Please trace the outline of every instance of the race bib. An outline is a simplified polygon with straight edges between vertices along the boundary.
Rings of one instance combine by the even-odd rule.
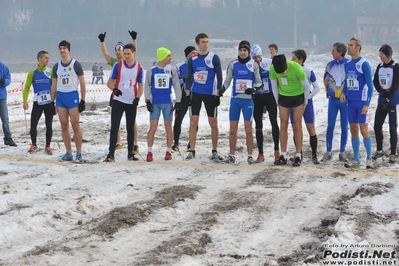
[[[383,89],[385,90],[390,89],[391,85],[390,83],[390,79],[389,77],[384,75],[380,75],[379,78],[379,82],[382,88]]]
[[[288,79],[286,78],[281,78],[282,85],[288,85]]]
[[[237,94],[238,93],[245,93],[245,90],[248,88],[252,88],[252,81],[250,80],[237,79],[236,82],[235,86]]]
[[[347,88],[348,90],[357,91],[359,90],[359,83],[357,79],[353,78],[347,78]]]
[[[269,85],[268,80],[270,79],[266,78],[261,79],[263,80],[263,87],[258,90],[261,92],[269,92]]]
[[[208,71],[199,71],[194,73],[194,81],[199,84],[206,84],[206,83],[208,76]]]
[[[51,101],[50,91],[41,91],[36,93],[37,101],[38,105],[44,105],[50,103]]]
[[[63,86],[68,86],[72,85],[71,77],[67,76],[63,76],[65,77],[60,77],[60,81]]]
[[[168,74],[155,74],[154,77],[154,88],[157,89],[169,89],[170,85],[170,79]]]

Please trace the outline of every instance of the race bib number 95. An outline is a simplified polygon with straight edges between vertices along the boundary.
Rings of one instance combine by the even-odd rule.
[[[155,74],[154,77],[154,85],[155,89],[168,89],[170,84],[170,79],[168,74]]]

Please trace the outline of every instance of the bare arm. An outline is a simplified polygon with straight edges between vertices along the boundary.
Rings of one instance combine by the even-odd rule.
[[[80,87],[81,91],[81,100],[85,101],[86,93],[86,86],[84,78],[84,75],[80,75],[82,76],[79,76]]]
[[[107,83],[107,87],[111,90],[115,89],[114,88],[114,84],[115,80],[113,79],[108,79]]]
[[[54,102],[55,100],[56,90],[57,78],[52,78],[51,93],[50,91],[51,97],[51,101]]]
[[[57,88],[57,71],[58,63],[57,63],[53,66],[52,73],[52,82],[50,94],[51,96],[51,101],[53,102],[55,101],[55,97]]]

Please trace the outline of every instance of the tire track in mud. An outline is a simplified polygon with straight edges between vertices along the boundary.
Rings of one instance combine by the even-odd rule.
[[[75,230],[78,235],[67,238],[62,241],[55,242],[49,241],[49,244],[41,246],[37,246],[32,250],[24,254],[24,257],[34,256],[44,254],[51,254],[58,251],[72,250],[66,245],[71,241],[87,238],[93,235],[97,235],[106,237],[110,237],[120,230],[132,227],[140,223],[146,222],[152,213],[162,208],[171,208],[175,207],[176,203],[188,199],[195,199],[197,193],[203,189],[202,187],[193,185],[194,186],[177,186],[169,187],[155,193],[154,198],[144,201],[136,202],[123,207],[118,207],[113,209],[105,215],[99,218],[94,219],[87,223],[78,226]]]
[[[174,208],[177,202],[189,199],[195,200],[197,194],[201,192],[204,188],[199,186],[176,186],[166,188],[156,193],[152,199],[144,201],[132,203],[127,206],[115,208],[105,215],[89,222],[76,228],[76,231],[84,231],[74,236],[59,242],[52,242],[43,246],[38,246],[29,252],[25,253],[24,257],[35,256],[43,254],[49,255],[58,252],[66,252],[73,253],[73,249],[69,248],[68,242],[89,238],[92,234],[106,237],[110,237],[121,229],[126,229],[147,221],[153,213],[162,208]],[[219,215],[245,208],[255,208],[255,212],[265,212],[268,210],[263,206],[257,206],[257,202],[262,194],[250,193],[238,193],[230,191],[224,191],[220,193],[221,200],[211,204],[205,212],[198,213],[197,217],[193,217],[192,228],[188,230],[185,229],[181,230],[168,241],[164,241],[154,248],[150,250],[135,262],[135,265],[150,265],[168,263],[176,259],[182,255],[196,256],[207,252],[206,245],[212,242],[211,236],[207,233],[218,221]],[[237,254],[221,254],[221,256],[225,256],[233,258],[243,258],[244,256]]]
[[[372,197],[386,193],[393,189],[394,185],[390,183],[373,182],[368,184],[362,184],[354,193],[348,194],[342,193],[340,197],[329,206],[331,215],[322,218],[318,227],[304,227],[303,230],[312,233],[314,240],[301,245],[300,248],[290,255],[279,257],[277,261],[279,266],[290,266],[295,265],[298,263],[320,263],[323,259],[323,255],[325,248],[322,244],[332,237],[339,237],[339,232],[335,231],[335,226],[342,217],[349,217],[350,220],[354,220],[356,224],[356,228],[354,229],[353,233],[363,239],[366,237],[365,232],[374,225],[382,224],[386,225],[394,221],[399,221],[399,214],[392,212],[384,215],[380,213],[375,213],[366,207],[364,211],[355,215],[350,207],[351,201],[357,197]],[[398,239],[399,233],[398,229],[395,233]],[[399,250],[398,246],[396,246],[396,251]]]
[[[295,186],[295,180],[290,177],[290,170],[282,167],[268,167],[263,166],[263,170],[249,177],[244,186],[237,187],[233,190],[220,190],[216,196],[218,202],[213,202],[203,211],[191,217],[182,217],[192,219],[191,228],[183,227],[177,232],[171,235],[170,240],[162,242],[138,257],[134,265],[157,265],[175,263],[182,255],[197,256],[207,253],[213,240],[210,232],[214,226],[218,224],[222,216],[250,208],[254,210],[255,215],[261,217],[270,211],[264,204],[264,192],[247,191],[252,187],[263,187],[269,189],[289,189]],[[73,253],[73,248],[68,247],[68,242],[87,238],[94,234],[105,237],[110,237],[121,229],[126,229],[148,221],[151,216],[158,210],[165,208],[174,208],[178,202],[190,199],[195,201],[198,196],[206,187],[193,185],[189,186],[181,185],[166,188],[156,192],[153,198],[113,209],[107,214],[77,227],[78,234],[60,242],[51,242],[46,245],[34,248],[24,256],[33,256],[43,254],[50,254],[61,251],[67,251]],[[324,249],[321,244],[326,242],[331,236],[339,236],[334,227],[341,217],[351,213],[349,206],[351,200],[356,197],[371,197],[389,192],[394,186],[388,183],[387,184],[376,182],[360,186],[355,192],[347,194],[342,193],[334,202],[330,202],[325,206],[328,216],[320,217],[320,225],[313,227],[304,227],[302,231],[312,233],[312,240],[301,245],[292,254],[285,256],[279,256],[279,254],[269,254],[263,257],[255,254],[239,254],[232,252],[218,253],[220,265],[230,265],[226,261],[233,259],[239,263],[262,262],[266,265],[277,265],[286,266],[301,262],[310,263],[316,263],[320,261]],[[323,176],[323,178],[347,178],[346,174],[336,169],[313,169],[312,177]],[[359,230],[363,230],[381,221],[382,217],[374,216],[366,212],[362,217],[368,220],[368,224],[358,224]],[[215,168],[215,164],[193,164],[197,170],[211,170]],[[251,225],[255,230],[262,225],[262,219],[256,219]],[[392,214],[391,217],[384,216],[385,222],[390,222],[397,218],[397,214]],[[218,168],[223,169],[231,166],[217,165]],[[246,167],[239,166],[241,170],[245,171]],[[307,172],[302,166],[299,170]],[[369,173],[362,172],[363,176]],[[395,234],[399,235],[399,229]],[[181,165],[186,165],[183,161]]]

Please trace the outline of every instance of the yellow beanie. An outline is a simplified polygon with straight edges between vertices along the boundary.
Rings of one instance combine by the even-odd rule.
[[[157,49],[157,56],[158,62],[162,61],[163,60],[169,55],[171,54],[171,51],[164,47],[161,47]]]

